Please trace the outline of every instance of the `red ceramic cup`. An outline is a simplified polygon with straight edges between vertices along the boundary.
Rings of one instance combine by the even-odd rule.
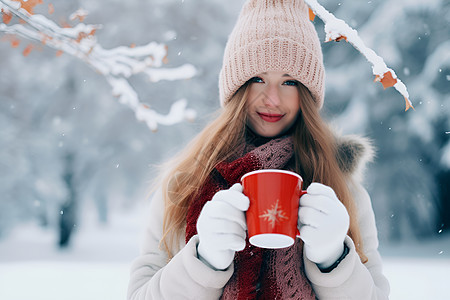
[[[275,249],[289,247],[293,244],[298,233],[297,226],[299,199],[306,192],[302,190],[303,181],[300,175],[290,171],[271,169],[250,172],[244,175],[241,179],[244,194],[250,199],[250,206],[246,214],[249,239],[251,244],[258,247]]]

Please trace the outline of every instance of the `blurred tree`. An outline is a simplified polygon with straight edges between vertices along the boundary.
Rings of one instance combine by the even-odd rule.
[[[448,161],[450,152],[445,153],[444,148],[449,142],[449,135],[444,133],[450,128],[450,115],[448,85],[450,70],[450,45],[448,41],[450,29],[447,25],[449,20],[450,4],[445,1],[432,1],[425,3],[417,1],[370,1],[366,5],[349,1],[341,1],[336,13],[353,22],[365,42],[383,56],[407,85],[416,110],[405,113],[397,100],[398,94],[374,86],[358,77],[367,78],[362,61],[353,50],[344,45],[325,45],[325,57],[329,66],[327,82],[328,111],[343,112],[333,119],[335,123],[346,132],[357,132],[365,134],[373,138],[378,149],[376,163],[370,166],[368,173],[368,183],[377,215],[379,219],[380,237],[394,241],[403,238],[433,237],[443,225],[450,222],[447,214],[439,212],[443,208],[448,207],[450,199],[445,193],[444,155]],[[355,122],[348,122],[350,115]]]
[[[15,49],[11,49],[11,41],[0,42],[0,146],[0,235],[21,223],[32,221],[57,229],[68,208],[63,208],[73,189],[76,196],[72,206],[77,215],[66,224],[83,225],[83,217],[87,209],[96,209],[99,221],[105,222],[112,211],[124,212],[146,197],[146,191],[156,171],[155,165],[177,152],[207,121],[213,111],[219,107],[217,81],[225,43],[244,1],[200,0],[196,1],[164,0],[95,1],[80,0],[76,1],[55,1],[52,19],[61,24],[68,21],[66,17],[81,7],[89,12],[84,22],[104,25],[95,35],[105,49],[145,41],[160,41],[168,46],[168,69],[188,62],[196,66],[198,74],[190,80],[164,81],[149,84],[147,78],[133,77],[130,82],[142,100],[161,113],[168,113],[173,99],[187,98],[199,117],[195,123],[184,123],[170,127],[160,126],[155,133],[150,132],[145,124],[136,121],[134,114],[111,97],[110,87],[103,77],[67,55],[55,56],[55,51],[49,51],[43,46],[36,46],[26,58],[22,54],[27,45],[23,42]],[[321,4],[358,30],[363,41],[385,59],[407,86],[416,110],[405,113],[401,95],[391,89],[383,90],[381,83],[374,83],[370,66],[360,54],[344,41],[322,43],[327,74],[327,86],[324,115],[345,133],[361,133],[373,138],[378,151],[376,160],[367,171],[367,183],[378,221],[381,239],[409,238],[431,236],[449,224],[448,176],[450,167],[449,57],[449,2],[443,0],[419,1],[400,0],[352,1],[322,0]],[[67,184],[67,156],[69,152],[73,158],[70,174],[70,184]],[[33,12],[46,15],[49,11],[45,5],[37,5]],[[324,41],[323,25],[317,17],[315,23],[320,36]]]
[[[146,195],[145,187],[155,170],[149,166],[159,162],[162,156],[172,153],[171,149],[190,138],[197,128],[176,124],[173,129],[161,128],[154,135],[112,99],[106,83],[84,66],[57,52],[43,51],[44,45],[36,44],[24,58],[21,47],[27,49],[23,39],[8,39],[19,51],[10,48],[8,43],[0,44],[0,53],[6,58],[0,62],[1,122],[6,130],[0,132],[0,140],[6,151],[0,155],[0,176],[6,179],[0,183],[0,192],[7,196],[0,198],[0,234],[23,222],[38,220],[41,225],[57,227],[60,234],[59,245],[68,245],[71,234],[82,222],[81,209],[88,207],[86,200],[94,201],[100,222],[106,222],[111,209],[128,209],[139,199],[144,199]],[[104,25],[104,30],[97,32],[98,39],[108,47],[140,41],[157,40],[169,43],[168,69],[186,62],[184,53],[198,54],[204,52],[203,61],[209,63],[216,58],[216,53],[212,53],[203,46],[209,42],[197,29],[215,32],[205,24],[199,24],[196,15],[197,4],[188,6],[178,1],[165,1],[143,4],[139,1],[131,1],[126,4],[113,1],[105,1],[99,5],[90,1],[54,3],[52,18],[68,25],[67,15],[81,7],[86,7],[95,21]],[[213,101],[211,96],[205,101],[203,90],[213,90],[216,86],[209,74],[209,66],[202,71],[203,82],[181,82],[177,84],[180,88],[174,89],[172,83],[162,82],[150,84],[141,78],[130,78],[130,82],[149,104],[156,110],[164,112],[170,110],[170,100],[194,95],[198,100],[197,106],[203,114],[210,111],[203,102]],[[205,18],[213,18],[228,10],[224,4],[213,5],[204,0]],[[216,34],[209,44],[217,44],[225,40],[225,35]],[[36,5],[32,12],[36,14],[46,14],[46,6]],[[165,11],[180,15],[179,23],[167,18]],[[194,47],[185,51],[179,50],[190,42]],[[126,17],[110,18],[121,10]],[[186,7],[191,13],[187,15],[182,12]],[[12,73],[6,70],[21,70]],[[6,0],[1,3],[15,2]]]

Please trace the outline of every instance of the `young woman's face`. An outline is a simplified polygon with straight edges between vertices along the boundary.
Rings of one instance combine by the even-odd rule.
[[[257,134],[264,137],[275,137],[286,132],[295,122],[300,110],[300,100],[298,89],[299,82],[289,75],[282,72],[269,71],[258,75],[251,79],[248,88],[248,96],[246,106],[248,117],[247,125]]]

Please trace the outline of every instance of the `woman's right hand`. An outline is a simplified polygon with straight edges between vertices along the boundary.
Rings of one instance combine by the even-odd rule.
[[[230,189],[217,192],[210,201],[205,204],[201,212],[197,221],[197,230],[199,238],[199,243],[197,248],[199,259],[208,264],[217,270],[223,270],[229,267],[233,260],[236,251],[240,251],[244,249],[246,244],[246,231],[247,227],[246,222],[245,215],[250,203],[248,198],[242,193],[243,189],[241,184],[235,183]]]

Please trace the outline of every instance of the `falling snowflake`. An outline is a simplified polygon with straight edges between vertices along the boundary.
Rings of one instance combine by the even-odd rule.
[[[270,222],[272,228],[274,228],[276,223],[281,221],[281,219],[288,219],[287,215],[285,213],[279,205],[279,199],[277,199],[276,204],[272,205],[271,209],[267,209],[264,214],[263,214],[258,217],[263,218],[267,221]]]

